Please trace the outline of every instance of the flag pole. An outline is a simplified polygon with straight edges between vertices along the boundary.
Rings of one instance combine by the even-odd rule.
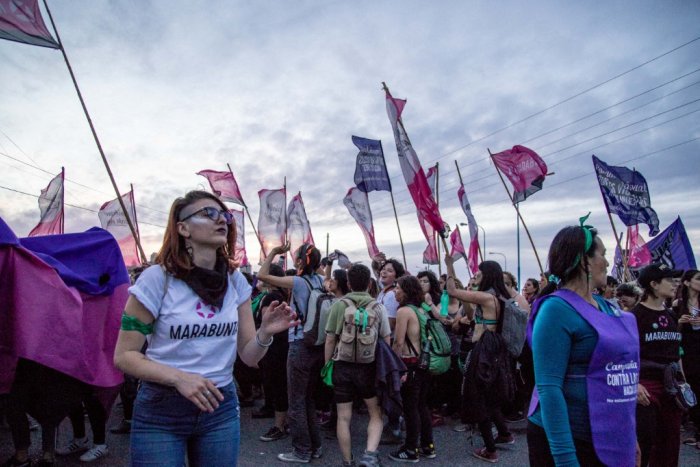
[[[329,234],[327,231],[326,240],[326,255],[324,256],[328,257],[329,255]]]
[[[455,159],[455,163],[458,175],[460,181],[460,185],[464,190],[464,185],[463,181],[459,167],[458,163]],[[478,241],[478,224],[477,226],[477,242],[479,255],[480,257],[480,261],[483,262],[483,256],[480,243]],[[470,273],[470,279],[471,277],[471,271]],[[466,191],[465,189],[465,193],[466,195]]]
[[[543,274],[544,272],[539,256],[532,237],[522,215],[519,210],[518,203],[515,203],[513,198],[497,165],[494,160],[494,165],[501,181],[508,196],[519,218],[522,223],[523,227],[526,232],[531,244],[541,273]],[[489,154],[492,161],[493,161],[493,155],[489,148],[486,148]]]
[[[436,203],[439,210],[439,161],[435,165],[436,174],[435,183],[435,191]],[[441,255],[440,242],[436,242],[437,249],[438,271],[439,276],[443,275],[442,274],[441,269]],[[439,234],[438,232],[434,232],[434,236],[438,236]],[[448,251],[446,248],[445,250],[446,254]]]
[[[263,246],[262,242],[259,236],[256,228],[251,216],[249,212],[249,210],[241,195],[241,200],[243,204],[244,210],[247,215],[255,235],[258,240],[261,247]],[[231,167],[229,163],[227,163],[227,166],[231,175],[232,175],[233,180],[235,181],[235,177],[233,174]]]
[[[61,175],[62,179],[61,183],[62,185],[62,192],[61,207],[60,230],[61,234],[65,233],[64,232],[65,210],[65,169],[62,165]]]
[[[283,213],[284,217],[285,227],[284,243],[287,244],[288,240],[288,225],[287,210],[287,191],[286,176],[284,176],[283,186],[285,201],[284,200]],[[284,257],[284,265],[285,271],[287,268],[287,255],[285,252]],[[289,255],[291,256],[293,252],[289,251]],[[291,259],[294,260],[294,258]]]
[[[96,144],[104,165],[116,194],[120,207],[121,207],[128,225],[135,240],[143,260],[145,255],[139,241],[138,235],[136,231],[122,199],[115,180],[105,154],[103,150],[80,90],[76,79],[59,35],[57,28],[46,0],[42,0],[46,9],[58,43],[63,56],[76,91]]]
[[[148,262],[146,256],[145,258],[145,253],[140,242],[140,232],[138,229],[137,213],[136,212],[135,198],[133,184],[130,184],[131,199],[131,203],[133,207],[134,211],[134,222],[136,230],[137,236],[136,241],[137,247],[142,258],[142,264],[147,264]]]
[[[621,256],[623,260],[623,266],[624,264],[624,253],[622,248],[621,239],[622,235],[618,236],[618,234],[612,217],[611,214],[608,209],[607,204],[606,205],[606,211],[613,231],[617,246],[619,249]],[[623,267],[623,273],[624,275],[624,265]],[[622,278],[625,279],[625,276],[623,275]]]
[[[401,232],[397,213],[393,193],[393,189],[390,189],[389,191],[396,222],[400,243],[402,254],[404,267],[407,271],[408,268],[406,258],[405,250]],[[379,142],[382,155],[384,154],[382,144],[380,140]]]

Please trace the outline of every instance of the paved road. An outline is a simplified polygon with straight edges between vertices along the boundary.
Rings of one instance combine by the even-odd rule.
[[[250,417],[251,408],[242,409],[240,467],[284,466],[276,458],[277,454],[290,449],[291,444],[289,439],[268,443],[259,442],[258,436],[266,431],[270,424],[270,419],[256,420]],[[421,460],[420,464],[428,466],[485,466],[489,464],[468,455],[474,448],[482,446],[481,438],[476,436],[472,442],[467,434],[454,432],[451,428],[452,422],[434,429],[435,443],[438,454],[437,458],[430,460]],[[500,460],[499,464],[505,466],[524,466],[528,465],[525,435],[525,422],[518,422],[511,427],[516,439],[516,444],[499,449]],[[91,465],[98,466],[128,466],[129,436],[107,433],[107,437],[110,453],[108,457]],[[335,439],[324,439],[324,456],[310,464],[318,466],[334,466],[341,465],[341,457]],[[353,451],[357,457],[362,451],[366,432],[367,416],[355,415],[353,421]],[[700,450],[682,445],[681,450],[681,466],[700,466]],[[11,437],[7,427],[0,427],[0,461],[7,459],[12,453]],[[59,443],[65,443],[71,435],[70,423],[66,419],[59,428]],[[85,466],[76,456],[58,459],[56,466]],[[39,454],[41,441],[39,432],[33,432],[31,455],[36,458]],[[380,446],[381,456],[384,465],[403,465],[392,461],[388,457],[388,452],[394,447]],[[108,426],[115,424],[121,417],[121,410],[115,407]]]

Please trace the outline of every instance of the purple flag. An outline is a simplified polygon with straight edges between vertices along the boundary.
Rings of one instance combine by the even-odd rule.
[[[381,141],[352,136],[352,140],[355,145],[361,151],[357,154],[356,163],[356,168],[354,176],[354,181],[358,189],[366,193],[373,191],[391,191],[391,184],[386,167]]]

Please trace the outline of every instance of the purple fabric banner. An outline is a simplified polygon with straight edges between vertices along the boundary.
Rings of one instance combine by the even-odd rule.
[[[49,32],[43,20],[37,0],[0,0],[0,39],[5,39],[27,44],[52,48],[56,49],[60,48],[59,44],[55,41]]]

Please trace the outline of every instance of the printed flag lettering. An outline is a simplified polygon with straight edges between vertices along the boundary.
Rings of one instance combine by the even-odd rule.
[[[43,20],[38,2],[37,0],[0,0],[0,39],[5,39],[22,43],[58,49],[59,45],[50,34]]]
[[[518,203],[523,201],[530,196],[541,189],[547,173],[547,167],[545,162],[532,150],[524,146],[516,145],[511,149],[492,155],[492,159],[500,171],[509,179],[513,186],[514,191],[513,198],[514,203]]]
[[[624,167],[610,166],[596,157],[592,156],[594,166],[603,198],[608,212],[612,214],[617,214],[625,225],[630,226],[643,223],[649,226],[651,236],[657,235],[659,231],[659,220],[657,214],[651,206],[650,196],[646,180],[639,172]]]
[[[249,265],[245,245],[244,214],[243,210],[230,209],[231,214],[233,215],[236,231],[236,239],[234,251],[234,261],[238,263],[239,266],[245,266]]]
[[[137,266],[141,264],[135,240],[118,199],[114,199],[103,204],[99,210],[98,215],[102,228],[110,232],[117,241],[119,245],[125,265],[128,267]],[[121,196],[121,197],[130,218],[138,234],[138,226],[133,191],[131,191]]]
[[[40,220],[36,227],[29,233],[29,237],[45,235],[63,234],[64,230],[64,169],[55,177],[54,177],[46,188],[42,189],[38,201],[40,212]]]
[[[358,188],[353,187],[349,189],[343,201],[350,214],[357,223],[364,235],[366,241],[369,257],[373,258],[380,253],[375,240],[372,215],[367,194]]]
[[[221,199],[222,201],[236,203],[242,206],[245,206],[243,199],[234,176],[231,172],[224,171],[204,170],[197,173],[197,174],[207,178],[213,193]]]
[[[314,242],[309,221],[306,214],[302,198],[300,192],[292,198],[287,209],[288,239],[290,243],[290,250],[292,257],[296,257],[297,251],[303,244],[309,244],[314,245]]]
[[[366,193],[373,191],[391,191],[391,184],[386,167],[384,157],[381,141],[352,136],[352,141],[359,150],[356,160],[356,167],[354,177],[354,181],[358,189]]]
[[[261,254],[261,260],[267,257],[268,252],[276,246],[282,245],[285,241],[286,221],[286,212],[285,208],[286,196],[285,188],[281,189],[273,190],[263,189],[258,192],[260,203],[260,209],[258,221],[258,233],[260,241],[262,245]]]

